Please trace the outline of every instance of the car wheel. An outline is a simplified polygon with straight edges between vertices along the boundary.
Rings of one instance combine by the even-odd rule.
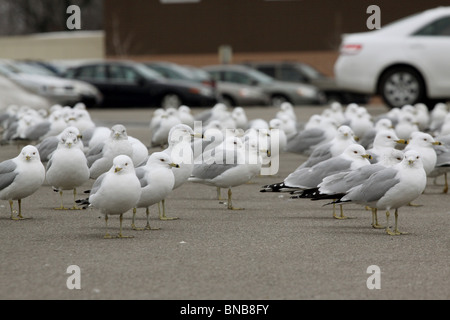
[[[165,109],[170,108],[178,108],[182,103],[181,98],[176,94],[171,93],[164,95],[161,101],[161,108]]]
[[[386,72],[381,78],[380,81],[379,91],[383,99],[388,106],[395,108],[399,108],[407,104],[414,104],[423,101],[425,96],[425,86],[420,74],[411,68],[405,67],[396,67]]]
[[[236,104],[232,98],[226,95],[225,95],[221,97],[222,102],[228,107],[232,107],[236,106]]]
[[[280,107],[282,103],[286,102],[290,102],[285,96],[281,95],[273,95],[271,98],[271,102],[272,106],[279,107]]]

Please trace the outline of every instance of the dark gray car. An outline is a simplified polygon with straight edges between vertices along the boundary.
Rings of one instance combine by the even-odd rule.
[[[248,62],[244,64],[249,66],[266,74],[278,80],[299,83],[311,84],[316,86],[325,93],[328,102],[337,101],[344,104],[354,103],[363,104],[368,103],[370,96],[343,89],[339,87],[334,79],[325,75],[318,70],[307,64],[299,62],[287,62],[277,61],[273,62],[267,61],[262,62]]]
[[[284,102],[289,102],[294,105],[315,104],[321,105],[325,103],[326,99],[324,93],[314,86],[305,84],[279,81],[265,74],[250,67],[239,65],[216,65],[212,66],[206,66],[203,69],[210,73],[216,81],[235,83],[261,88],[270,98],[271,105],[279,106]]]

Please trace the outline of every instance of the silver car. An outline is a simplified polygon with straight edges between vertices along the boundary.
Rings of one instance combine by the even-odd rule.
[[[102,96],[98,90],[93,86],[85,82],[61,78],[41,68],[20,61],[2,60],[0,63],[0,74],[1,74],[22,87],[49,100],[51,103],[65,105],[73,105],[79,102],[83,102],[88,106],[95,106],[101,102]]]
[[[270,104],[278,107],[284,102],[289,102],[294,105],[315,104],[321,105],[326,103],[326,98],[323,92],[316,87],[311,85],[301,84],[296,84],[288,82],[279,81],[265,74],[250,67],[239,65],[215,65],[213,66],[207,66],[203,68],[218,82],[239,84],[255,88],[259,88],[269,96]]]

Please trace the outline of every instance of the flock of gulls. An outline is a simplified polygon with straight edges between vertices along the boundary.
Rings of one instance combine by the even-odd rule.
[[[353,103],[344,106],[336,101],[304,122],[299,122],[292,104],[283,103],[269,121],[262,119],[249,119],[242,107],[229,108],[220,102],[208,110],[194,115],[188,106],[155,110],[149,123],[151,145],[146,145],[138,139],[129,135],[124,125],[116,124],[110,128],[96,125],[85,106],[81,103],[71,107],[56,105],[45,111],[11,105],[0,116],[2,144],[16,144],[23,147],[17,157],[0,161],[0,199],[9,201],[11,220],[27,219],[22,214],[21,202],[46,184],[60,194],[60,204],[55,210],[74,210],[92,208],[100,211],[105,217],[106,231],[105,238],[128,238],[122,232],[123,214],[133,212],[131,228],[135,230],[150,230],[150,207],[157,204],[160,220],[171,220],[179,218],[166,216],[165,201],[171,193],[185,183],[201,183],[215,188],[218,200],[224,200],[228,210],[241,210],[232,202],[232,189],[249,182],[267,169],[284,153],[302,154],[306,159],[283,180],[261,187],[260,192],[285,192],[292,199],[326,200],[325,204],[333,207],[333,218],[345,220],[344,205],[350,203],[357,204],[372,212],[372,228],[384,228],[388,235],[405,234],[398,229],[398,208],[409,205],[425,191],[428,178],[446,177],[443,193],[448,193],[447,173],[450,169],[450,115],[447,104],[439,103],[430,111],[424,104],[406,105],[375,117],[370,115],[365,107]],[[108,231],[108,218],[112,215],[119,215],[121,231],[113,237]],[[135,220],[138,208],[146,211],[147,223],[143,228],[136,227]],[[64,191],[73,192],[73,204],[66,206],[63,196]],[[381,226],[378,221],[378,211],[386,212],[386,226]],[[77,194],[77,189],[92,181],[90,189]],[[395,216],[395,226],[391,228],[389,218],[392,211]],[[221,189],[229,191],[225,200],[221,196]],[[161,151],[150,152],[155,147]],[[19,208],[14,209],[14,200]]]

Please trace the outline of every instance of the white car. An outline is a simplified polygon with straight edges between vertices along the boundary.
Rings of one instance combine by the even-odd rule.
[[[340,55],[334,66],[335,75],[338,85],[343,88],[362,93],[375,95],[379,94],[389,107],[401,107],[406,104],[411,104],[441,100],[448,100],[450,96],[450,7],[438,7],[402,19],[382,27],[377,30],[368,32],[343,35],[340,51]]]
[[[73,105],[78,102],[82,102],[89,106],[96,106],[101,102],[102,98],[101,93],[93,86],[85,82],[62,78],[43,71],[34,66],[21,62],[2,60],[0,63],[0,74],[8,78],[12,81],[24,88],[47,99],[54,104],[69,105]]]

